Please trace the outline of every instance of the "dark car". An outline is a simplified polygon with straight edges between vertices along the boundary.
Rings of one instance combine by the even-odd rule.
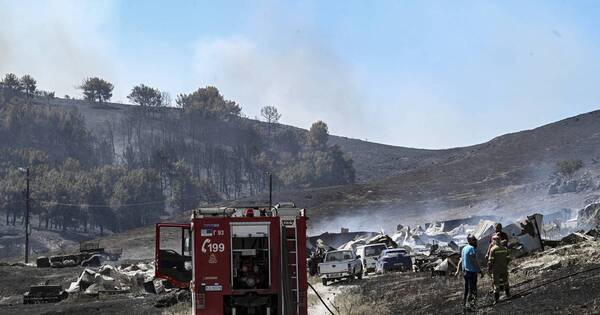
[[[381,273],[381,274],[392,271],[405,271],[412,270],[412,261],[406,250],[401,248],[395,248],[393,249],[387,249],[381,252],[381,253],[377,260],[376,267],[376,273]]]

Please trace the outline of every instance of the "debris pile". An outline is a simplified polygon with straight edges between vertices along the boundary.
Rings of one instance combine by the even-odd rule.
[[[595,202],[588,205],[582,209],[578,212],[576,226],[577,230],[583,230],[585,231],[593,229],[598,229],[600,222],[600,202]]]
[[[136,293],[146,292],[151,293],[161,293],[166,291],[160,280],[154,280],[154,269],[153,264],[139,263],[134,265],[123,265],[116,267],[109,265],[103,265],[96,271],[89,268],[84,269],[80,276],[70,286],[66,291],[69,293],[82,293],[88,295],[108,294],[129,293],[131,292]]]
[[[570,267],[578,265],[595,264],[600,260],[600,244],[595,238],[579,233],[574,233],[564,238],[560,245],[555,248],[546,248],[544,252],[534,253],[527,260],[518,261],[512,268],[512,272],[519,271],[526,273],[542,273],[564,267]]]
[[[477,221],[473,218],[435,222],[413,227],[398,225],[395,233],[391,237],[382,232],[377,234],[355,233],[328,234],[330,240],[336,240],[338,245],[337,250],[351,250],[356,251],[357,246],[382,243],[389,248],[402,247],[411,255],[413,262],[413,270],[419,272],[429,271],[434,275],[446,275],[455,272],[460,258],[460,250],[466,243],[467,234],[473,234],[478,240],[478,255],[481,261],[485,262],[487,251],[492,238],[496,233],[496,227],[497,220],[490,220],[496,218],[480,216]],[[513,257],[520,257],[543,249],[545,243],[543,239],[545,234],[553,231],[553,237],[559,239],[572,230],[574,224],[568,225],[561,222],[571,220],[571,211],[567,209],[548,215],[555,221],[548,225],[544,225],[544,217],[540,214],[535,214],[509,224],[503,227],[503,232],[507,234],[509,241],[508,246]],[[580,234],[574,234],[561,240],[562,244],[569,244],[580,240],[570,240],[576,238],[587,240],[592,236]],[[340,240],[346,240],[345,243],[340,244]],[[600,210],[600,203],[597,211]]]
[[[346,229],[342,229],[342,233],[332,233],[326,232],[319,235],[315,236],[308,237],[307,244],[308,251],[312,251],[316,248],[318,239],[327,244],[330,250],[340,249],[346,244],[355,240],[369,238],[378,234],[374,232],[350,232]],[[360,246],[360,244],[356,246]]]

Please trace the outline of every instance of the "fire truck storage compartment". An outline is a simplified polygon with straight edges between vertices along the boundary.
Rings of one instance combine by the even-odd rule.
[[[232,266],[231,268],[232,290],[244,290],[267,289],[271,287],[270,270],[270,245],[269,222],[254,222],[250,223],[242,222],[231,222],[231,251]]]

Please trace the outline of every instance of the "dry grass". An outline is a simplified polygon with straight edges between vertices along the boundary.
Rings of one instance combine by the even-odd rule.
[[[162,313],[162,315],[188,315],[192,314],[191,309],[191,304],[189,303],[177,303],[175,305],[165,309]]]
[[[335,300],[335,304],[340,315],[350,315],[373,314],[379,314],[383,315],[388,314],[393,314],[386,304],[382,303],[379,301],[367,298],[359,293],[353,290],[349,290],[351,291],[338,296]]]
[[[416,314],[427,314],[440,313],[439,305],[447,305],[447,310],[459,307],[462,291],[462,283],[461,279],[443,277],[437,278],[431,278],[428,274],[396,273],[364,280],[358,287],[354,287],[337,296],[335,302],[341,315],[380,314],[384,315],[405,313]]]

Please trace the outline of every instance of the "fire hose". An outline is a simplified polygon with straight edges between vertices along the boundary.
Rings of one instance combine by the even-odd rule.
[[[322,298],[313,286],[309,283],[308,284],[308,285],[313,291],[321,302],[329,312],[331,315],[335,315],[335,313],[330,309]]]

